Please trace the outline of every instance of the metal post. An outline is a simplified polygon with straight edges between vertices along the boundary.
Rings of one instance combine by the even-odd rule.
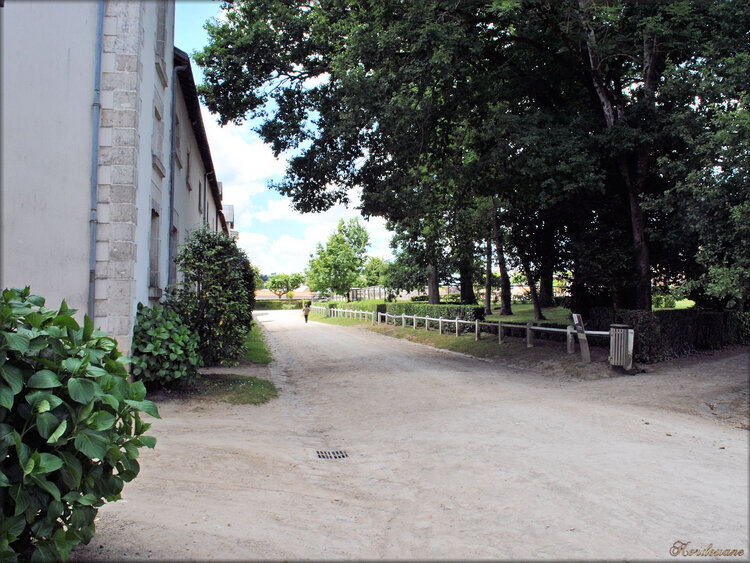
[[[498,321],[498,343],[501,344],[504,342],[504,333],[502,323],[501,321]]]
[[[527,348],[530,348],[534,346],[534,337],[532,328],[530,328],[534,325],[531,322],[527,323]]]
[[[574,335],[575,327],[572,325],[568,325],[566,329],[567,330],[566,334],[567,340],[567,353],[572,355],[575,351],[575,339]]]
[[[402,328],[405,328],[405,313],[402,313]]]
[[[586,363],[591,363],[591,357],[584,326],[582,320],[581,314],[572,314],[576,330],[581,351],[582,360]]]
[[[442,314],[438,321],[439,325],[439,334],[442,335],[443,333],[443,319]]]
[[[417,316],[415,315],[413,315],[413,329],[416,330],[417,328]]]
[[[456,330],[455,328],[456,336],[457,338],[459,335],[459,320],[457,317],[455,320]]]
[[[479,320],[477,319],[475,319],[475,339],[476,341],[480,340],[480,333]]]

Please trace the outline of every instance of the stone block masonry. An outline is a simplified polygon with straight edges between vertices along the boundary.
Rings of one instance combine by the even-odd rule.
[[[136,133],[140,117],[138,109],[138,92],[143,66],[140,62],[142,42],[141,2],[124,0],[107,0],[105,8],[101,85],[102,107],[100,125],[100,136],[96,280],[95,323],[117,338],[121,352],[130,353],[136,290],[135,256],[138,251],[135,241],[135,234],[138,227],[136,201],[139,139]]]

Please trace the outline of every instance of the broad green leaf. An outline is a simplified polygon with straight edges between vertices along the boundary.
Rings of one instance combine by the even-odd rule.
[[[39,453],[39,460],[36,469],[34,470],[34,474],[46,473],[50,473],[59,469],[63,466],[63,461],[57,456],[47,453]]]
[[[47,440],[47,443],[51,444],[57,441],[64,433],[67,428],[67,420],[63,419],[57,428],[50,436]]]
[[[80,462],[73,453],[66,451],[61,451],[60,454],[66,464],[61,469],[63,480],[68,487],[72,489],[78,489],[80,486],[82,475],[82,466]]]
[[[4,532],[9,535],[11,541],[19,536],[23,531],[26,524],[24,516],[14,516],[16,517],[4,518],[0,523],[0,538]]]
[[[106,454],[107,448],[109,444],[109,440],[105,437],[95,431],[88,429],[82,429],[76,436],[74,442],[75,448],[82,453],[90,458],[103,459]]]
[[[14,394],[11,388],[4,384],[0,384],[0,406],[10,410],[12,409],[14,402]]]
[[[83,495],[76,500],[77,503],[87,506],[94,506],[102,501],[94,495],[90,493]]]
[[[14,431],[12,426],[8,424],[0,423],[0,445],[7,446],[13,445],[14,439],[13,435]]]
[[[9,487],[12,485],[11,484],[8,478],[3,471],[0,470],[0,487]]]
[[[53,319],[53,325],[68,329],[75,331],[79,330],[80,328],[79,324],[75,320],[74,318],[65,314],[60,314]]]
[[[58,387],[62,385],[55,373],[49,370],[40,370],[31,376],[27,382],[27,387],[40,389],[44,389]]]
[[[23,387],[23,375],[21,369],[16,366],[5,363],[7,364],[0,366],[0,373],[5,381],[8,383],[14,395],[19,393]]]
[[[23,465],[23,472],[24,476],[29,474],[33,471],[36,464],[35,457],[36,456],[32,456],[28,458],[28,459]]]
[[[79,370],[83,364],[82,359],[70,357],[72,358],[67,358],[62,361],[62,364],[65,369],[72,374],[76,374]]]
[[[44,297],[36,295],[30,295],[27,297],[27,301],[31,304],[37,307],[43,307],[45,303],[45,301]]]
[[[116,419],[114,415],[108,412],[104,411],[99,411],[90,417],[87,422],[88,426],[95,430],[106,430],[114,426]]]
[[[145,399],[146,395],[146,391],[145,384],[141,381],[137,381],[132,383],[130,387],[130,391],[132,399],[138,401]]]
[[[60,500],[60,492],[57,486],[53,483],[37,475],[32,475],[31,478],[33,482],[34,482],[45,490],[56,500]]]
[[[51,435],[54,429],[58,427],[60,423],[56,416],[49,412],[43,412],[36,415],[36,424],[39,435],[46,439]]]
[[[94,329],[94,323],[88,315],[84,315],[84,319],[83,342],[87,342],[91,339]]]
[[[11,498],[15,501],[16,505],[13,516],[17,516],[23,513],[30,505],[30,497],[28,493],[21,483],[14,484],[16,485],[11,486],[9,490]]]
[[[42,402],[47,401],[51,410],[56,408],[63,402],[61,398],[48,391],[34,391],[26,395],[26,402],[34,408],[39,409]]]
[[[151,436],[140,436],[139,439],[143,445],[147,447],[152,449],[155,447],[156,443],[156,438]]]
[[[51,406],[48,400],[47,399],[43,399],[38,403],[37,408],[37,412],[42,413],[46,412],[50,410],[51,410]]]
[[[83,378],[70,378],[67,384],[68,390],[72,399],[77,402],[85,404],[91,402],[95,395],[97,386],[93,381]]]
[[[110,394],[103,394],[100,398],[102,401],[114,409],[119,411],[120,404],[117,398]]]
[[[156,418],[160,418],[157,407],[152,401],[146,400],[138,401],[126,399],[125,403],[139,410]]]
[[[11,350],[17,351],[23,354],[28,350],[30,342],[29,336],[12,332],[2,331],[2,335],[4,336],[7,347]]]
[[[104,369],[98,366],[93,365],[89,365],[86,369],[86,374],[90,377],[97,378],[108,375],[108,372]]]

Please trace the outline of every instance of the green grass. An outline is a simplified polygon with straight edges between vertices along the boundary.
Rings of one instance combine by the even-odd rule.
[[[274,384],[270,381],[254,377],[229,374],[212,374],[210,375],[203,375],[197,385],[201,388],[197,390],[201,395],[208,396],[233,404],[250,404],[257,405],[265,403],[278,396],[278,392]]]
[[[533,304],[529,303],[523,304],[513,304],[512,309],[513,315],[507,316],[503,316],[499,315],[499,307],[493,309],[493,314],[487,317],[487,321],[503,321],[523,323],[534,322]],[[539,324],[551,323],[568,325],[572,323],[572,318],[570,310],[562,307],[552,307],[541,310],[546,319]]]
[[[674,308],[677,309],[687,309],[691,308],[695,306],[695,302],[689,299],[687,299],[677,300]]]
[[[244,359],[255,364],[269,364],[273,359],[268,349],[261,330],[258,324],[254,323],[250,331],[247,336],[244,344],[246,349],[243,355]]]

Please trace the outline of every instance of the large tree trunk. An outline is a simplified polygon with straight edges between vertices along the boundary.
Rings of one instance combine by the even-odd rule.
[[[493,215],[493,233],[497,254],[497,260],[500,271],[501,285],[500,289],[501,295],[501,307],[500,316],[512,315],[511,298],[512,300],[511,284],[504,254],[503,235],[499,227],[499,222],[496,214]]]
[[[524,259],[522,262],[522,266],[527,279],[528,286],[530,290],[530,293],[534,310],[534,317],[537,321],[546,319],[543,315],[539,297],[536,287],[536,280],[531,275],[531,271],[528,260]]]
[[[511,283],[504,254],[503,237],[498,225],[497,217],[495,217],[493,226],[494,232],[495,243],[498,259],[498,263],[500,271],[501,285],[500,289],[501,295],[501,307],[500,316],[512,315],[512,294]]]
[[[553,278],[554,280],[553,270],[551,267],[545,266],[540,274],[540,288],[539,292],[540,304],[543,307],[553,307],[555,304],[554,299]]]
[[[462,261],[459,267],[460,295],[462,304],[473,305],[477,304],[477,302],[473,287],[473,281],[472,266],[470,262],[468,263]]]
[[[428,304],[440,304],[438,268],[435,263],[429,265],[428,282]]]
[[[484,307],[485,315],[488,316],[492,314],[492,236],[487,238],[487,242],[485,280],[485,294]]]

